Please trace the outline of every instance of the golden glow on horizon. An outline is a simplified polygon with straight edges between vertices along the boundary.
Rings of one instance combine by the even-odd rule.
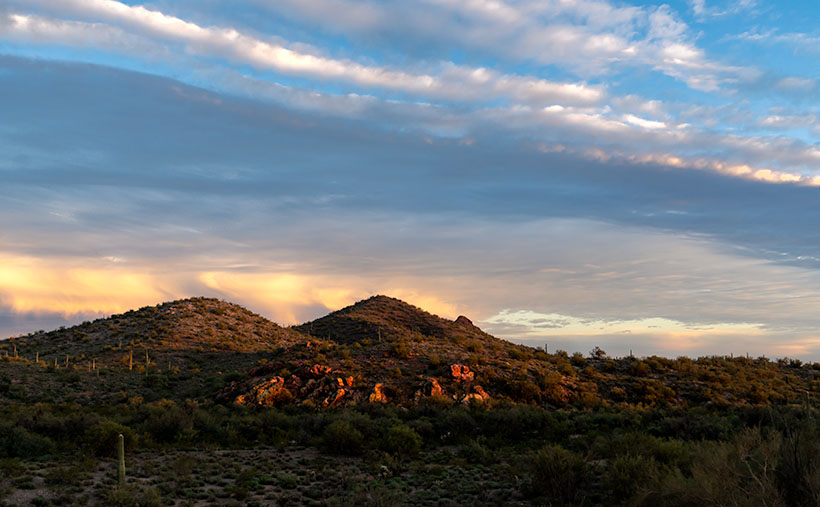
[[[199,275],[199,280],[203,285],[226,295],[229,299],[261,308],[278,323],[286,325],[302,323],[303,319],[299,318],[299,310],[312,306],[320,305],[330,311],[337,310],[378,293],[398,298],[434,314],[447,318],[455,318],[458,314],[456,305],[447,303],[437,298],[414,289],[394,287],[389,289],[374,291],[368,288],[374,283],[360,277],[342,276],[330,278],[317,275],[306,275],[290,273],[240,273],[228,271],[224,272],[207,272]]]
[[[285,325],[301,323],[317,305],[330,311],[339,309],[379,292],[404,300],[431,313],[451,318],[459,315],[456,307],[416,288],[402,288],[393,281],[386,290],[373,290],[373,286],[385,285],[361,277],[345,276],[330,277],[320,275],[280,272],[195,271],[166,273],[154,269],[103,259],[86,259],[82,260],[48,259],[0,254],[0,300],[18,313],[56,313],[68,317],[80,314],[98,314],[117,313],[170,300],[196,295],[211,295],[255,308],[276,322]]]
[[[96,259],[72,260],[18,256],[0,253],[0,300],[18,313],[57,313],[65,316],[109,314],[194,295],[215,296],[249,307],[282,325],[298,324],[321,315],[324,309],[334,311],[375,294],[383,294],[403,300],[436,315],[452,319],[462,313],[475,320],[482,327],[488,324],[499,327],[496,336],[525,341],[555,336],[565,340],[581,342],[598,337],[629,341],[631,336],[649,339],[653,346],[664,350],[698,354],[705,350],[712,350],[719,343],[748,345],[747,350],[766,350],[768,355],[797,355],[810,353],[820,342],[818,338],[800,338],[784,343],[770,342],[767,330],[758,323],[720,323],[701,325],[660,318],[625,320],[584,319],[560,314],[546,314],[524,311],[504,311],[480,322],[480,315],[436,297],[434,286],[448,286],[440,280],[395,278],[386,280],[357,276],[223,270],[206,271],[186,270],[163,271],[118,260]],[[459,293],[447,292],[455,300]]]
[[[173,298],[174,292],[168,290],[157,276],[128,270],[117,266],[88,267],[67,265],[65,260],[0,255],[0,299],[18,312],[42,313],[46,312],[57,313],[67,316],[92,313],[115,313]]]
[[[225,294],[228,299],[249,304],[262,309],[279,324],[288,325],[300,323],[297,313],[299,309],[309,306],[320,305],[331,310],[339,309],[367,296],[364,292],[350,289],[340,284],[315,276],[290,273],[254,273],[218,272],[214,271],[202,273],[198,276],[199,281],[207,287]]]

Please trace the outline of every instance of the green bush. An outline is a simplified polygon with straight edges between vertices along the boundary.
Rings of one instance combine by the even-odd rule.
[[[609,463],[603,478],[604,490],[609,494],[612,505],[620,504],[636,495],[639,490],[649,487],[657,482],[659,478],[666,470],[654,458],[637,455],[626,454],[617,456]]]
[[[136,447],[138,439],[137,435],[128,427],[109,420],[105,420],[94,425],[87,430],[85,436],[85,440],[90,452],[97,456],[112,457],[117,456],[118,435],[123,434],[126,451]]]
[[[8,424],[0,424],[0,456],[4,457],[19,458],[30,458],[55,453],[55,444],[50,438],[33,433],[21,427]]]
[[[419,455],[423,442],[421,436],[413,429],[405,425],[397,424],[388,429],[383,438],[380,445],[381,449],[401,459],[413,458]]]
[[[328,425],[323,432],[321,439],[321,445],[324,450],[332,454],[347,455],[356,455],[362,453],[364,436],[348,422],[343,420],[337,420]]]
[[[555,445],[547,445],[537,452],[530,463],[529,468],[530,481],[527,489],[530,494],[535,496],[544,497],[550,505],[583,505],[586,496],[585,489],[585,482],[587,474],[587,465],[583,458],[572,452]]]
[[[161,507],[164,503],[158,491],[152,487],[145,490],[139,490],[133,486],[129,486],[124,488],[116,488],[112,489],[107,498],[106,505],[113,507]]]
[[[163,400],[153,404],[143,406],[142,409],[147,416],[142,425],[142,429],[151,436],[155,442],[164,443],[173,443],[184,439],[185,436],[191,436],[194,423],[192,415],[188,413],[178,406],[173,402],[167,400]]]
[[[782,440],[778,465],[776,471],[776,478],[783,497],[788,505],[820,505],[820,441],[813,425],[806,424],[802,427],[794,429],[789,428]]]

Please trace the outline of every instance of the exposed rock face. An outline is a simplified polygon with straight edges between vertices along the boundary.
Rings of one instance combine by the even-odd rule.
[[[456,364],[450,366],[452,376],[456,382],[471,382],[474,378],[474,372],[471,372],[468,366],[464,365]]]
[[[328,366],[316,364],[311,368],[309,369],[308,373],[312,375],[317,378],[326,376],[327,374],[331,373],[332,369]]]
[[[372,403],[387,403],[387,398],[383,391],[383,383],[377,383],[374,387],[374,392],[370,395],[369,400]]]
[[[440,385],[436,379],[432,378],[430,380],[430,391],[429,396],[434,397],[444,397],[443,391]]]
[[[437,380],[434,378],[429,378],[425,383],[421,390],[417,391],[415,396],[417,400],[423,397],[431,397],[442,398],[445,396],[441,387]]]
[[[331,403],[330,398],[325,399],[323,403],[324,406],[334,407],[338,406],[341,402],[342,398],[344,397],[346,393],[345,389],[338,389],[332,402]]]
[[[280,403],[289,401],[292,397],[292,393],[286,388],[284,378],[277,376],[269,380],[255,386],[246,394],[237,396],[235,403],[243,405],[273,406]]]
[[[459,324],[466,327],[475,327],[471,320],[465,316],[461,315],[455,321],[456,324]]]
[[[474,388],[473,392],[469,394],[464,398],[463,402],[468,403],[475,401],[479,401],[483,402],[489,400],[490,396],[482,387],[477,385]]]

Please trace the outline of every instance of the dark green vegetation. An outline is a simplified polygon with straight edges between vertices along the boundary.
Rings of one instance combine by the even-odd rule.
[[[65,329],[16,338],[0,343],[0,501],[12,504],[185,505],[235,504],[396,505],[544,504],[549,505],[818,505],[820,494],[820,446],[818,414],[813,407],[820,365],[739,357],[613,359],[597,348],[588,355],[546,352],[497,340],[462,318],[451,322],[381,295],[297,328],[282,328],[238,306],[211,299],[192,299],[151,307]],[[117,435],[124,434],[129,487],[117,489]]]

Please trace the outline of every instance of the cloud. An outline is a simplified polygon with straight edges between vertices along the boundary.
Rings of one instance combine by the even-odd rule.
[[[484,108],[479,111],[358,96],[316,94],[280,84],[277,103],[291,97],[317,102],[314,110],[216,93],[164,78],[98,66],[4,57],[2,61],[0,148],[4,154],[0,192],[0,248],[9,267],[0,289],[6,305],[23,314],[113,311],[188,295],[212,295],[234,299],[281,321],[313,318],[349,300],[384,291],[449,316],[464,314],[478,321],[509,307],[598,321],[659,319],[713,325],[749,322],[759,324],[775,346],[802,346],[817,326],[818,276],[817,188],[792,184],[772,185],[751,179],[760,168],[730,165],[692,169],[705,151],[723,152],[724,159],[750,153],[761,160],[768,156],[795,157],[793,142],[752,137],[708,135],[663,116],[655,105],[635,100],[636,114],[593,107]],[[465,130],[456,138],[434,135],[418,125]],[[274,303],[279,292],[298,302],[289,307]],[[718,170],[746,172],[744,179],[724,176]],[[353,112],[330,115],[322,104]],[[698,342],[704,350],[718,350],[723,344]],[[759,177],[788,178],[773,171]]]
[[[754,9],[758,4],[757,0],[731,0],[725,3],[723,7],[712,5],[717,2],[711,0],[708,6],[706,0],[690,0],[692,10],[696,17],[702,20],[736,14],[743,12],[747,12]]]
[[[55,313],[68,317],[93,313],[113,313],[147,305],[167,298],[175,293],[157,279],[135,272],[113,266],[92,267],[88,260],[73,265],[65,259],[50,260],[3,253],[0,257],[0,299],[16,313]]]
[[[365,65],[349,60],[331,58],[286,47],[281,43],[260,39],[229,28],[205,27],[138,6],[128,6],[112,0],[96,0],[92,2],[69,2],[66,6],[87,16],[100,15],[105,21],[121,23],[123,27],[137,29],[140,33],[119,39],[122,29],[103,24],[61,20],[21,14],[9,14],[0,33],[29,41],[56,43],[84,46],[106,46],[106,41],[114,39],[119,42],[109,48],[135,53],[151,42],[138,41],[134,48],[128,46],[139,35],[157,36],[167,40],[185,43],[187,51],[205,56],[220,57],[239,64],[248,64],[261,69],[271,69],[284,74],[347,82],[360,87],[377,87],[411,94],[451,100],[479,100],[490,94],[496,97],[510,96],[515,99],[537,104],[553,101],[575,104],[596,103],[602,100],[605,91],[599,86],[590,86],[584,83],[563,83],[516,75],[505,75],[483,68],[469,68],[444,62],[437,73],[413,73],[381,66]]]
[[[100,19],[118,26],[97,22],[66,21],[35,15],[9,14],[4,30],[11,39],[30,43],[73,44],[82,47],[105,47],[134,58],[146,53],[155,61],[168,57],[168,63],[180,63],[192,55],[209,56],[239,64],[253,64],[306,78],[334,80],[365,89],[365,93],[324,93],[245,75],[233,68],[187,60],[183,66],[192,68],[186,79],[225,91],[274,100],[279,103],[342,116],[353,115],[400,129],[417,128],[435,136],[460,137],[474,143],[476,132],[494,130],[506,125],[509,135],[532,137],[536,131],[543,141],[568,147],[583,142],[587,146],[575,147],[577,152],[609,152],[609,158],[683,160],[685,167],[711,168],[726,174],[772,182],[797,182],[814,185],[816,176],[810,171],[816,160],[815,148],[797,140],[744,138],[677,121],[654,100],[625,100],[611,95],[606,86],[579,81],[564,82],[444,62],[422,65],[425,71],[417,72],[323,56],[317,49],[288,43],[278,38],[243,33],[231,28],[203,26],[162,12],[106,0],[60,4],[60,8],[46,3],[34,4],[69,15]],[[705,59],[703,52],[685,40],[688,28],[666,7],[639,14],[629,11],[616,19],[647,19],[648,34],[640,52],[655,55],[652,66],[687,80],[696,88],[715,91],[725,82],[754,80],[754,72],[738,67],[718,65]],[[404,94],[415,94],[433,102],[380,97],[371,87]],[[607,24],[591,14],[591,5],[570,11],[598,28]],[[607,101],[621,108],[634,103],[637,111],[614,111]],[[173,41],[184,44],[186,55],[174,50]],[[648,116],[645,103],[656,107]],[[560,15],[568,7],[554,7]]]
[[[648,334],[673,334],[677,336],[728,334],[761,334],[763,325],[758,323],[737,323],[723,322],[707,324],[697,323],[689,323],[658,317],[649,317],[641,319],[623,320],[619,319],[609,320],[592,319],[552,313],[546,314],[525,310],[512,310],[506,309],[480,322],[494,326],[516,326],[520,328],[520,333],[516,338],[526,340],[554,336],[609,335],[629,333]]]

